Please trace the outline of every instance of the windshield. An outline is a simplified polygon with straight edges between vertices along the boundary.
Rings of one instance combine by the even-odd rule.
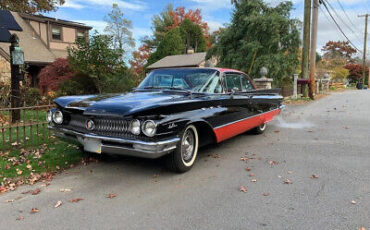
[[[147,89],[162,89],[181,90],[185,90],[194,92],[207,93],[222,93],[222,87],[220,81],[219,75],[217,70],[209,69],[163,69],[161,70],[155,70],[150,73],[141,83],[141,84],[136,88],[140,90]]]

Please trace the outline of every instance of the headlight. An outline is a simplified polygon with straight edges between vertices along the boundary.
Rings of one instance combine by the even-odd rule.
[[[48,123],[52,122],[52,112],[50,109],[47,113],[46,117],[48,122],[50,122]]]
[[[132,120],[130,125],[130,129],[131,133],[135,135],[139,135],[140,133],[140,121],[138,120]]]
[[[145,121],[142,127],[142,131],[146,136],[153,137],[155,135],[157,126],[155,122],[151,120],[146,120],[148,121]]]
[[[54,112],[53,115],[53,121],[57,124],[62,124],[63,122],[63,115],[61,111],[58,110]]]

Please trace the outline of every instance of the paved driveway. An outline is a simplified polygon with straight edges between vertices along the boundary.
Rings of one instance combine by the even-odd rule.
[[[280,119],[271,123],[265,135],[259,136],[244,134],[220,144],[202,149],[197,163],[190,172],[179,175],[162,170],[161,162],[129,158],[117,157],[69,170],[57,176],[48,187],[41,187],[41,183],[35,185],[31,188],[40,187],[42,191],[37,196],[20,194],[31,187],[25,186],[0,197],[0,229],[253,229],[313,229],[356,229],[360,227],[370,228],[370,91],[345,91],[303,106],[288,106]],[[79,203],[67,202],[73,198],[84,198]],[[105,198],[110,192],[118,195],[114,199]],[[33,207],[39,208],[39,213],[29,214]],[[60,200],[64,203],[60,207],[54,208],[55,203]],[[240,186],[244,186],[248,189],[247,193],[240,192]],[[70,188],[72,192],[59,192],[65,188]],[[292,184],[283,184],[284,179],[289,179]],[[239,160],[244,156],[250,159],[246,162]],[[13,203],[6,203],[11,199],[15,199]],[[319,177],[315,179],[311,178],[312,174]],[[24,220],[16,220],[21,215]],[[249,177],[252,172],[255,176]],[[249,172],[244,169],[251,168]]]

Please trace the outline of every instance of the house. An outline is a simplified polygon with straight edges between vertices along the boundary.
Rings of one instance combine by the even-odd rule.
[[[42,16],[43,15],[33,15],[8,11],[4,10],[0,10],[0,81],[10,81],[10,71],[9,40],[10,34],[16,34],[19,38],[19,44],[24,52],[26,70],[29,74],[32,86],[38,86],[38,81],[37,76],[41,69],[48,64],[52,63],[57,58],[67,58],[67,47],[73,46],[76,40],[76,39],[83,38],[88,39],[90,27],[80,23]]]
[[[163,68],[167,68],[186,67],[206,67],[215,66],[216,62],[216,61],[212,59],[211,61],[206,60],[206,52],[195,53],[191,51],[189,53],[189,50],[187,54],[175,55],[167,56],[152,64],[147,67],[147,70],[151,70]]]

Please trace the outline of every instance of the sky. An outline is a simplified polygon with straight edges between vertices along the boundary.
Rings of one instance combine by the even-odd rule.
[[[56,12],[52,12],[47,15],[57,18],[85,23],[102,33],[106,25],[104,18],[111,9],[113,3],[117,3],[124,13],[126,18],[132,21],[133,29],[132,27],[133,36],[136,41],[136,46],[140,46],[140,39],[146,35],[152,35],[151,20],[153,16],[160,13],[168,4],[172,4],[175,8],[183,5],[186,9],[194,9],[198,8],[202,11],[203,20],[208,23],[211,31],[215,30],[230,22],[232,16],[233,8],[230,0],[66,0],[64,5],[59,8]],[[364,37],[365,19],[357,16],[363,14],[370,13],[370,0],[327,0],[330,4],[328,7],[344,32],[353,43],[355,47],[362,51],[364,42]],[[318,36],[317,51],[320,52],[321,48],[327,41],[332,40],[337,41],[346,39],[341,33],[336,26],[323,6],[321,5],[319,11]],[[290,17],[299,19],[303,21],[304,0],[292,0],[294,4],[294,8]],[[273,6],[282,1],[276,0],[264,0]],[[370,58],[370,40],[368,40],[368,56]]]

